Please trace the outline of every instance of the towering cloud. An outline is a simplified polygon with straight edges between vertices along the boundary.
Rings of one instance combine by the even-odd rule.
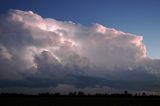
[[[117,88],[133,89],[137,90],[138,89],[156,90],[157,86],[160,86],[160,74],[159,76],[160,66],[159,67],[160,59],[154,60],[149,58],[146,54],[146,46],[142,43],[143,37],[132,34],[119,31],[115,29],[107,28],[99,24],[95,24],[91,26],[85,26],[71,22],[63,22],[48,18],[43,18],[36,14],[31,11],[11,10],[6,14],[0,15],[0,83],[0,87],[53,87],[60,84],[67,84],[72,86],[86,88],[84,87],[107,86]]]

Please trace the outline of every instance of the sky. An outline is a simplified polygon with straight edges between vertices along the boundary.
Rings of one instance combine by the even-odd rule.
[[[160,65],[158,40],[159,40],[158,32],[160,15],[158,13],[160,8],[158,0],[80,0],[51,0],[53,1],[28,0],[24,1],[20,0],[2,0],[0,8],[0,92],[16,92],[27,93],[50,92],[57,92],[64,93],[72,91],[78,91],[80,90],[86,93],[103,93],[120,92],[125,90],[129,90],[132,92],[139,92],[143,91],[152,92],[160,92],[159,88],[160,86]]]
[[[71,21],[85,25],[90,25],[93,23],[99,23],[105,26],[126,32],[144,36],[144,40],[143,41],[147,46],[147,55],[152,58],[158,58],[160,57],[160,53],[157,51],[160,51],[160,48],[158,48],[160,36],[159,37],[160,31],[159,33],[160,21],[159,23],[160,16],[159,11],[160,9],[159,4],[160,6],[160,1],[158,0],[104,0],[53,0],[49,0],[45,1],[41,0],[1,0],[0,3],[1,4],[0,9],[0,13],[4,13],[10,9],[31,10],[39,14],[44,17],[53,18],[58,20],[67,21]]]

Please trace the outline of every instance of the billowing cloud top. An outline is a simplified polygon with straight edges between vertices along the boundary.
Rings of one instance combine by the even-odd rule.
[[[157,90],[157,87],[160,86],[159,82],[159,78],[160,66],[159,67],[160,60],[154,60],[147,57],[146,52],[146,46],[142,43],[143,37],[132,34],[119,31],[115,29],[107,28],[104,26],[99,24],[95,24],[91,26],[85,26],[71,22],[65,22],[59,21],[49,18],[43,18],[36,14],[31,11],[11,10],[6,14],[0,15],[0,83],[0,87],[46,87],[55,86],[61,84],[66,84],[71,85],[77,87],[82,87],[107,86],[117,88]]]

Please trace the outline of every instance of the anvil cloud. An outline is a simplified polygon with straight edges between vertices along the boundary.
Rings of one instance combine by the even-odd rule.
[[[98,24],[94,24],[90,26],[85,26],[71,22],[59,21],[49,18],[44,18],[39,15],[32,12],[32,11],[11,10],[6,14],[2,14],[0,17],[0,88],[15,87],[31,87],[29,88],[38,87],[42,88],[45,87],[55,87],[61,84],[67,84],[79,88],[89,88],[98,86],[103,87],[107,86],[118,89],[150,90],[153,91],[157,90],[160,82],[160,64],[159,66],[160,60],[158,59],[150,59],[146,54],[146,46],[142,43],[143,37],[136,35],[122,32],[112,28],[106,28],[105,26]]]

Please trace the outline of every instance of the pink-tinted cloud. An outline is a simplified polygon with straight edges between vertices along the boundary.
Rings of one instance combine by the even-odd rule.
[[[146,48],[142,41],[144,37],[124,32],[112,28],[108,28],[104,26],[99,24],[95,24],[91,26],[85,26],[71,22],[65,22],[59,21],[49,18],[44,18],[37,14],[30,11],[10,10],[8,14],[1,15],[0,19],[0,71],[0,80],[25,80],[24,82],[29,79],[35,78],[36,79],[40,79],[39,81],[49,79],[48,84],[52,83],[59,84],[64,83],[68,83],[74,86],[98,85],[101,79],[107,81],[101,84],[108,84],[107,80],[122,79],[125,81],[136,80],[133,78],[129,78],[130,74],[136,75],[137,79],[142,80],[147,83],[146,79],[154,79],[153,75],[154,76],[159,76],[159,72],[160,68],[158,64],[160,60],[154,60],[147,57]],[[145,76],[143,80],[140,76],[143,72]],[[107,86],[119,87],[117,84],[109,85]],[[88,79],[93,79],[91,78],[95,78],[95,83]],[[43,86],[43,81],[38,85]],[[82,82],[82,78],[87,80]],[[121,77],[119,73],[123,73]],[[86,81],[90,82],[87,85]],[[122,85],[125,85],[122,80]],[[150,85],[152,89],[152,84]]]

